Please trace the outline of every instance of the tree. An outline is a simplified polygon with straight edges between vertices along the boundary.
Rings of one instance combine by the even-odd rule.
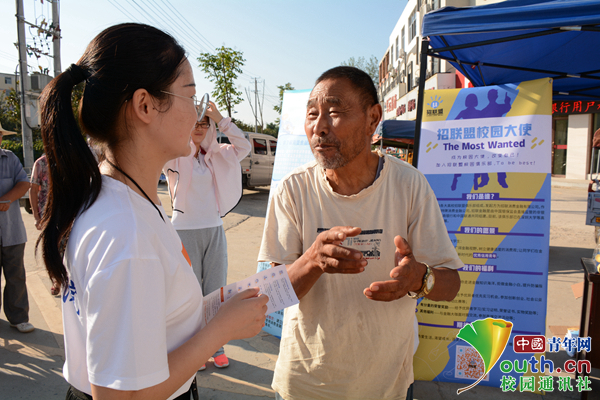
[[[255,125],[246,124],[245,122],[232,118],[232,122],[241,130],[245,132],[254,132],[255,127],[253,126]]]
[[[238,76],[243,72],[241,68],[246,60],[243,57],[243,53],[224,46],[216,49],[216,54],[205,53],[201,53],[197,60],[200,62],[200,66],[207,75],[208,79],[215,84],[215,88],[212,94],[215,99],[217,104],[227,109],[228,116],[231,117],[234,106],[242,102],[242,92],[237,90],[234,83]]]
[[[379,70],[378,59],[373,55],[367,60],[362,56],[355,59],[354,57],[350,57],[347,61],[344,61],[340,64],[343,66],[350,66],[358,68],[364,71],[371,77],[375,84],[378,84],[379,80]]]
[[[276,105],[272,108],[276,111],[280,114],[281,114],[282,110],[282,105],[284,92],[287,90],[295,90],[295,88],[289,82],[284,85],[276,86],[279,90],[279,105]]]
[[[20,101],[18,94],[14,89],[11,89],[4,92],[4,93],[0,98],[0,122],[3,128],[10,131],[21,132],[21,124]]]
[[[264,128],[264,133],[275,137],[278,138],[279,124],[277,119],[276,121],[271,123],[267,123],[265,130]]]

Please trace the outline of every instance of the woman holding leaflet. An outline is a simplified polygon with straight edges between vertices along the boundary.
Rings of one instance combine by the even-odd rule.
[[[212,321],[203,320],[203,294],[191,268],[187,253],[163,209],[157,194],[157,184],[162,168],[167,161],[190,153],[190,133],[198,118],[195,106],[195,85],[191,67],[182,48],[171,36],[150,26],[139,24],[122,24],[105,29],[89,44],[83,56],[49,84],[42,93],[42,134],[50,172],[50,189],[39,242],[50,277],[63,284],[63,315],[66,361],[62,372],[70,385],[67,399],[189,399],[195,388],[195,374],[199,367],[226,342],[255,335],[264,324],[267,297],[258,295],[258,288],[242,291],[224,304]],[[71,92],[74,85],[86,81],[79,114],[80,126],[103,149],[105,161],[98,165],[87,145],[71,110]],[[66,248],[60,242],[67,237]]]

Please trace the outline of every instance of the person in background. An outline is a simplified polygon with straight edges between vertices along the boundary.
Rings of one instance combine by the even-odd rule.
[[[42,135],[50,173],[50,187],[39,243],[49,275],[63,286],[63,319],[66,360],[62,372],[70,385],[66,399],[189,399],[197,396],[195,377],[198,368],[227,341],[254,336],[264,325],[267,297],[258,295],[257,287],[242,291],[223,304],[212,319],[205,318],[202,291],[192,270],[189,257],[158,198],[157,184],[162,168],[168,160],[190,154],[190,133],[198,119],[195,104],[195,83],[191,66],[182,47],[169,35],[148,25],[128,23],[108,27],[94,38],[81,58],[48,84],[41,95]],[[70,103],[73,86],[86,81],[77,124]],[[98,165],[80,130],[79,125],[103,149],[104,161]]]
[[[193,269],[205,295],[226,285],[228,264],[226,238],[221,218],[237,205],[242,195],[242,181],[240,161],[249,154],[251,146],[241,130],[237,128],[230,118],[223,118],[213,102],[209,102],[205,118],[197,123],[193,131],[190,144],[193,149],[192,154],[168,162],[163,169],[168,185],[173,205],[173,213],[172,222],[191,259]],[[229,362],[222,346],[213,356],[214,365],[219,368],[227,367]],[[218,143],[216,126],[229,140],[230,144]],[[199,370],[203,370],[207,367],[203,364]]]
[[[29,191],[29,197],[32,210],[35,221],[35,225],[38,230],[41,230],[41,219],[43,215],[45,205],[47,200],[48,186],[48,167],[46,155],[44,154],[34,162],[31,178],[31,183]],[[60,294],[60,286],[57,281],[52,281],[52,286],[50,290],[51,294],[55,296]]]
[[[4,273],[5,281],[3,297],[5,314],[11,326],[23,333],[32,332],[35,328],[29,321],[29,307],[26,283],[26,273],[24,263],[24,251],[27,240],[26,232],[20,210],[19,199],[29,190],[29,181],[20,161],[14,153],[9,150],[0,149],[0,269]],[[4,135],[15,135],[15,132],[4,130],[0,124],[0,143]]]

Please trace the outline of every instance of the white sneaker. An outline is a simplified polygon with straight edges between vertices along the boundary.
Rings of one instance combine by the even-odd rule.
[[[24,333],[28,333],[34,331],[35,328],[34,327],[31,323],[27,322],[22,322],[24,323],[15,324],[17,325],[10,324],[10,326],[16,328],[19,332]]]

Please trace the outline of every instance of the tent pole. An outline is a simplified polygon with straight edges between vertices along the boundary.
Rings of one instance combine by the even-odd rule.
[[[460,49],[469,48],[501,43],[542,36],[564,32],[558,28],[549,29],[549,30],[507,37],[476,42],[450,46],[446,43],[446,47],[435,49],[432,51],[439,52],[449,52]],[[443,35],[438,35],[441,37]]]
[[[418,168],[419,148],[420,144],[421,128],[423,109],[425,84],[427,71],[427,66],[429,46],[429,39],[423,36],[421,46],[419,83],[417,105],[417,112],[415,128],[415,133],[413,149],[413,156],[412,165]]]
[[[463,75],[467,78],[469,77],[469,75],[467,71],[465,69],[461,61],[457,59],[457,58],[454,52],[452,51],[450,51],[451,54],[454,58],[454,62],[456,62],[459,66],[461,70]],[[441,39],[448,48],[448,44],[444,36],[440,36]],[[433,50],[432,53],[436,50],[431,49]],[[453,59],[449,58],[447,59],[451,60]]]

